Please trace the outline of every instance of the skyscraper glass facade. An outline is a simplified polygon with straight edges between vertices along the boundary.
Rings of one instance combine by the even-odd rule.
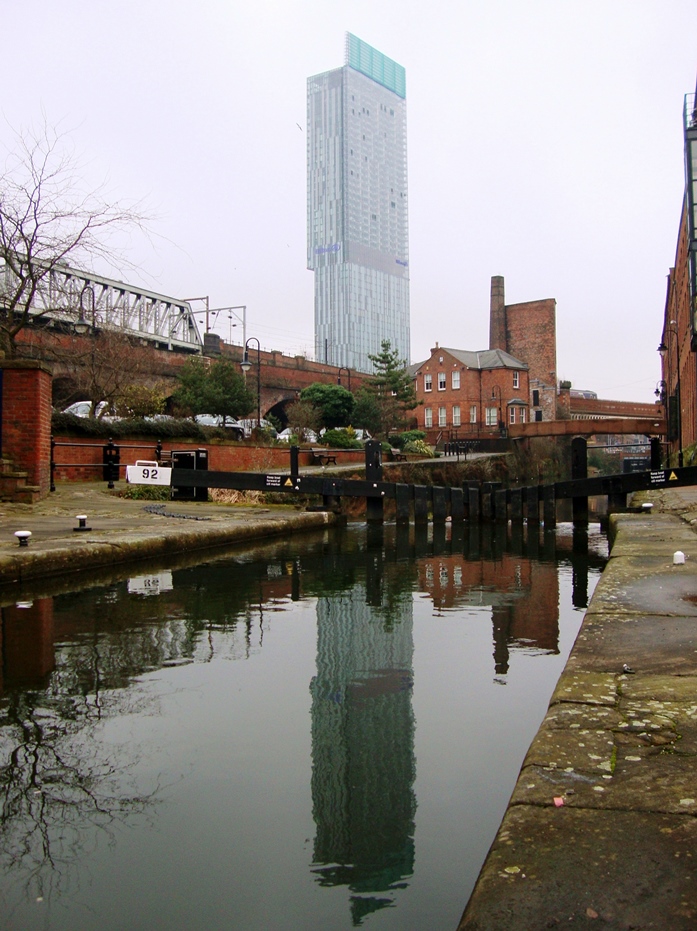
[[[346,63],[343,67],[308,78],[307,155],[308,185],[308,267],[315,273],[315,349],[317,361],[367,372],[373,370],[368,355],[378,353],[383,340],[388,340],[402,358],[409,362],[409,279],[405,69],[349,33],[346,43]]]

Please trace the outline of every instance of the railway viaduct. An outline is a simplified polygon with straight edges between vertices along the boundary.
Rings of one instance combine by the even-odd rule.
[[[262,418],[272,414],[285,424],[287,406],[297,400],[302,389],[316,382],[341,385],[355,391],[366,378],[365,374],[311,361],[300,355],[286,355],[279,351],[257,351],[254,347],[248,354],[252,367],[247,376],[251,387],[256,391],[257,379],[257,362],[260,361],[261,407]],[[54,377],[54,397],[70,401],[79,400],[73,385],[74,363],[70,360],[88,354],[91,336],[64,332],[52,327],[28,326],[22,331],[18,340],[18,347],[22,356],[50,363]],[[161,383],[171,394],[177,386],[178,372],[187,361],[198,354],[209,360],[224,358],[240,364],[243,357],[243,346],[223,342],[216,334],[208,333],[201,350],[181,348],[162,348],[153,343],[143,343],[151,359],[148,374],[142,378],[145,383]]]

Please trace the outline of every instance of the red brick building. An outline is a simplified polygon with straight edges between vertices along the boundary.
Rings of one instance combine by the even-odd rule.
[[[680,465],[680,452],[697,443],[697,378],[693,345],[695,341],[691,307],[690,263],[688,203],[685,197],[682,209],[674,267],[669,269],[666,298],[659,349],[661,357],[661,380],[657,388],[659,399],[666,409],[668,424],[668,447],[672,463]]]
[[[416,413],[418,427],[426,432],[428,442],[433,444],[440,438],[446,441],[478,437],[498,437],[505,434],[508,424],[525,423],[529,418],[529,389],[527,365],[500,349],[469,351],[440,347],[436,344],[427,360],[411,367],[415,380],[416,395],[420,403]]]
[[[668,428],[668,448],[672,464],[685,465],[694,462],[694,453],[687,459],[683,452],[697,445],[697,370],[694,353],[697,349],[697,92],[685,95],[683,115],[685,170],[685,187],[681,211],[674,266],[669,269],[659,351],[661,356],[661,380],[657,388],[657,395],[666,409]]]

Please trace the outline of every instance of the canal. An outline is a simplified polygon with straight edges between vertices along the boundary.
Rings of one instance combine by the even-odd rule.
[[[605,561],[607,543],[594,524],[587,536],[562,525],[554,535],[511,536],[510,528],[343,528],[211,557],[203,563],[140,568],[128,578],[104,578],[77,592],[55,584],[34,592],[6,593],[2,601],[0,704],[0,928],[26,931],[223,929],[452,929],[456,926],[506,807],[523,758],[546,709]]]

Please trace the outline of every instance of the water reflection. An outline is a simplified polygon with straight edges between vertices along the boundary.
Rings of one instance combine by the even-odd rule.
[[[313,871],[323,886],[347,885],[351,892],[350,909],[354,926],[371,913],[393,904],[393,898],[384,895],[404,886],[414,867],[415,763],[412,700],[413,670],[413,625],[410,577],[394,563],[387,565],[384,550],[372,544],[365,552],[365,583],[356,583],[334,596],[317,599],[317,673],[312,682],[312,801],[316,829]]]
[[[574,605],[587,604],[589,566],[602,567],[604,556],[589,545],[588,535],[509,532],[505,525],[367,528],[259,547],[254,553],[216,558],[200,566],[156,570],[86,591],[31,598],[1,606],[0,669],[0,860],[3,870],[0,899],[6,908],[20,900],[71,900],[100,835],[116,842],[116,825],[154,819],[172,774],[164,771],[145,781],[136,775],[142,754],[136,744],[105,737],[110,722],[158,712],[156,696],[136,686],[152,670],[223,659],[240,664],[261,656],[274,632],[271,619],[302,601],[315,602],[316,626],[315,674],[310,683],[311,793],[314,834],[311,861],[304,864],[316,887],[346,887],[346,917],[354,926],[396,904],[416,871],[415,720],[413,706],[415,600],[430,602],[434,624],[453,617],[463,624],[485,616],[491,625],[491,679],[504,684],[515,652],[555,654],[559,651],[559,559],[572,567]]]
[[[108,833],[116,820],[142,813],[156,801],[157,789],[139,793],[131,781],[119,747],[108,753],[97,735],[104,717],[133,712],[128,693],[106,693],[99,685],[101,662],[100,649],[94,644],[90,646],[93,688],[83,688],[79,662],[64,666],[56,661],[54,649],[54,604],[51,598],[2,607],[2,702],[0,706],[0,788],[3,797],[0,824],[0,860],[6,883],[16,883],[15,895],[38,901],[65,894],[74,880],[74,867],[89,855],[92,839],[85,828],[92,827]],[[11,910],[11,899],[5,891],[3,897],[6,910]],[[133,761],[133,747],[127,755]]]

